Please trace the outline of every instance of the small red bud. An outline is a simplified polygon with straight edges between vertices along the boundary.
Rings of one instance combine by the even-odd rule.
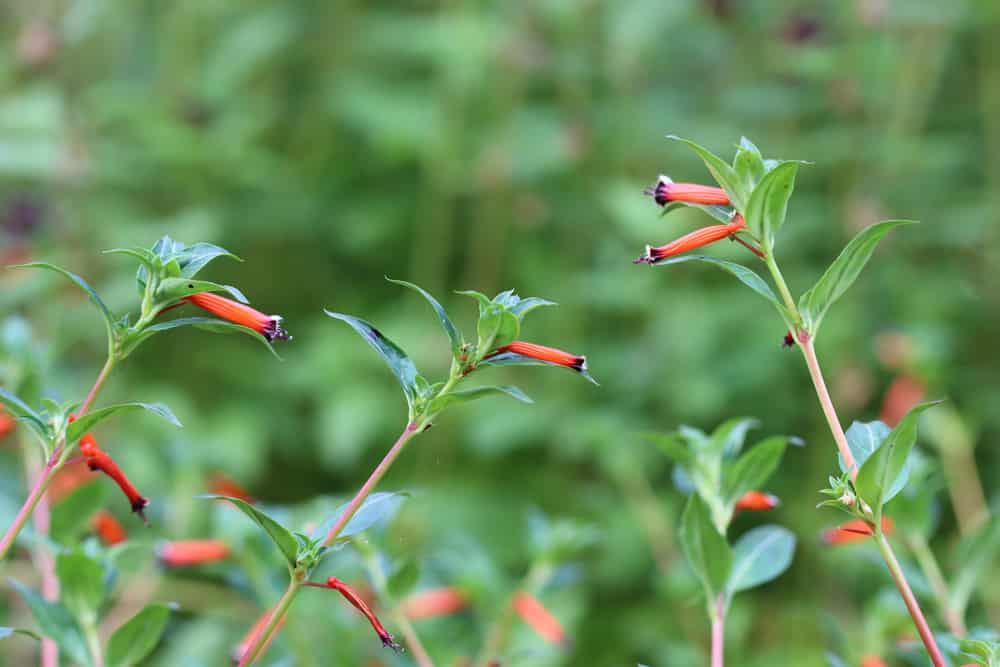
[[[747,492],[736,501],[735,510],[752,511],[765,511],[773,509],[779,505],[780,501],[776,496],[759,491],[753,490]]]

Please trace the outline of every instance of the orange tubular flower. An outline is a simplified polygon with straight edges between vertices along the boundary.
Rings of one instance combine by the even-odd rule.
[[[587,371],[586,357],[574,355],[558,349],[522,341],[514,341],[509,344],[501,347],[489,355],[487,359],[506,353],[512,353],[531,358],[548,363],[565,366],[579,372]]]
[[[251,646],[256,637],[263,629],[271,617],[271,610],[268,610],[258,618],[258,619],[232,651],[230,657],[233,662],[237,664],[241,661],[245,653]],[[267,649],[282,627],[287,619],[287,614],[280,619],[276,628],[267,641],[261,648],[257,659],[262,658]]]
[[[467,607],[467,601],[463,593],[455,587],[443,587],[435,589],[431,589],[411,595],[402,601],[400,609],[405,616],[413,620],[453,614]]]
[[[126,496],[133,512],[138,514],[145,523],[146,519],[143,510],[149,503],[148,499],[141,495],[125,474],[108,454],[98,449],[89,455],[85,454],[87,465],[94,471],[102,471],[112,479]],[[81,451],[85,448],[81,441]]]
[[[773,509],[779,505],[780,501],[776,496],[759,491],[753,490],[746,493],[738,499],[735,505],[735,510],[752,511],[765,511]]]
[[[91,527],[105,545],[110,546],[124,542],[127,538],[127,534],[125,530],[115,517],[109,512],[105,510],[101,510],[95,514],[91,520]]]
[[[200,565],[224,560],[230,556],[230,549],[224,541],[216,539],[206,539],[202,540],[182,540],[166,542],[157,549],[157,558],[165,567],[184,567]]]
[[[860,667],[887,667],[886,663],[882,661],[880,657],[875,655],[870,655],[862,658],[860,665]]]
[[[746,222],[740,214],[735,214],[731,223],[713,225],[693,231],[663,246],[657,247],[647,246],[646,254],[636,259],[633,263],[642,263],[655,264],[669,258],[709,244],[728,237],[746,228]]]
[[[331,575],[325,583],[313,582],[305,582],[306,586],[336,590],[353,606],[365,616],[379,637],[385,647],[388,647],[396,651],[401,651],[402,647],[397,643],[393,637],[386,629],[367,603],[355,591],[342,581]]]
[[[513,596],[512,605],[514,610],[521,619],[535,630],[538,635],[547,641],[554,644],[564,644],[566,636],[561,624],[534,596],[520,590]]]
[[[652,196],[657,204],[663,206],[671,202],[679,202],[709,205],[730,205],[729,197],[722,188],[689,183],[676,183],[666,176],[660,175],[654,185],[645,190],[645,194]]]
[[[279,340],[291,340],[289,333],[281,327],[282,317],[275,315],[266,315],[245,304],[208,292],[202,292],[185,297],[184,300],[233,323],[252,329],[265,337],[268,341]]]
[[[213,494],[222,495],[237,498],[251,504],[255,502],[254,498],[236,481],[224,473],[218,472],[211,475],[208,485],[209,490]]]
[[[2,439],[11,433],[15,428],[16,424],[16,420],[6,412],[3,406],[0,406],[0,439]]]
[[[862,541],[873,534],[872,529],[868,522],[861,519],[854,519],[836,528],[825,530],[822,535],[822,540],[825,544],[833,546],[853,543]],[[888,517],[882,517],[882,531],[887,534],[891,533],[894,527],[894,522]]]

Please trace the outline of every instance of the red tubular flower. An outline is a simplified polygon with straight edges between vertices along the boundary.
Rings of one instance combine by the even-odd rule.
[[[746,228],[745,220],[740,214],[736,214],[731,223],[713,225],[693,231],[663,246],[657,247],[647,246],[646,254],[636,259],[633,263],[642,263],[655,264],[669,258],[728,237]]]
[[[0,439],[2,439],[11,433],[15,428],[16,424],[16,420],[6,412],[3,406],[0,406]]]
[[[237,498],[251,504],[255,502],[254,498],[236,481],[224,473],[218,472],[212,474],[209,480],[208,487],[212,494],[222,495]]]
[[[106,510],[101,510],[92,517],[90,524],[93,530],[105,545],[110,546],[124,542],[127,538],[127,534],[124,528],[112,514]]]
[[[668,203],[675,202],[693,203],[707,205],[730,205],[729,197],[722,188],[689,183],[676,183],[666,176],[660,175],[654,185],[645,190],[645,194],[652,196],[657,204],[664,206]]]
[[[419,592],[409,596],[402,601],[400,609],[405,616],[413,620],[453,614],[467,607],[467,601],[465,595],[458,589],[454,587],[443,587]]]
[[[304,582],[307,586],[337,590],[348,602],[362,613],[370,623],[385,647],[388,647],[396,651],[401,651],[402,647],[397,643],[393,637],[386,629],[365,600],[344,582],[331,575],[325,583],[313,582]]]
[[[883,400],[880,419],[890,427],[895,427],[909,411],[913,407],[922,400],[926,392],[926,388],[923,382],[914,376],[904,374],[895,378],[887,390]]]
[[[825,544],[833,546],[854,543],[865,539],[873,534],[871,524],[861,519],[854,519],[836,528],[825,530],[822,535],[822,540]],[[888,517],[882,517],[882,529],[884,533],[889,534],[894,530],[894,522]]]
[[[91,470],[103,472],[116,482],[120,489],[126,496],[133,512],[138,514],[145,523],[146,519],[143,510],[149,503],[148,499],[141,495],[125,474],[108,454],[98,449],[89,455],[85,454],[87,464]],[[81,452],[84,447],[81,439]]]
[[[266,315],[245,304],[208,292],[202,292],[185,297],[184,300],[233,323],[252,329],[265,337],[268,341],[279,340],[291,340],[289,333],[281,327],[281,317],[276,315]]]
[[[566,636],[561,624],[535,597],[523,591],[519,591],[513,596],[512,605],[514,610],[521,619],[535,630],[538,635],[547,641],[554,644],[564,644]]]
[[[523,341],[514,341],[509,344],[499,348],[486,358],[497,356],[508,352],[536,359],[548,363],[565,366],[579,372],[587,371],[586,358],[582,356],[578,356],[558,349]]]
[[[216,539],[204,539],[202,540],[182,540],[167,542],[161,545],[157,550],[157,558],[165,567],[184,567],[200,565],[224,560],[230,556],[230,549],[224,541]]]
[[[773,509],[779,505],[780,501],[776,496],[759,491],[753,490],[746,493],[738,499],[735,505],[735,510],[752,511],[765,511]]]
[[[233,662],[237,664],[241,661],[245,653],[249,649],[259,633],[263,630],[271,616],[271,609],[262,614],[231,652],[230,657]],[[261,648],[258,654],[258,659],[262,658],[270,644],[275,638],[288,617],[286,613],[279,621],[275,630]]]

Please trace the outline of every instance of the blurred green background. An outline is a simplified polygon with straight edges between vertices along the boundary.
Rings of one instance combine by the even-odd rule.
[[[221,244],[247,261],[212,264],[205,278],[236,285],[264,312],[282,314],[296,340],[280,346],[281,364],[248,339],[185,330],[152,339],[115,374],[101,399],[163,400],[187,426],[175,433],[142,416],[117,420],[97,433],[153,502],[148,539],[230,535],[243,518],[193,499],[208,471],[224,470],[277,510],[354,492],[405,423],[405,402],[382,362],[346,327],[322,315],[323,306],[369,319],[408,351],[428,377],[447,374],[448,346],[425,302],[382,277],[414,281],[437,295],[469,331],[475,303],[451,290],[516,291],[560,302],[529,317],[523,338],[586,354],[599,389],[563,372],[526,368],[491,370],[498,383],[516,383],[537,401],[529,407],[497,398],[455,409],[405,453],[381,488],[416,494],[378,542],[388,553],[422,562],[422,584],[450,584],[466,577],[509,594],[531,566],[530,519],[534,512],[594,528],[596,537],[542,598],[576,641],[569,652],[548,648],[521,626],[508,665],[691,665],[703,663],[708,633],[695,585],[672,543],[680,501],[666,459],[635,434],[688,423],[708,430],[729,416],[759,416],[759,436],[794,432],[808,443],[790,451],[768,488],[784,505],[766,518],[789,526],[801,539],[792,569],[776,582],[737,600],[727,631],[730,665],[823,665],[834,618],[852,639],[844,654],[891,653],[887,636],[865,629],[890,583],[870,545],[833,552],[817,536],[842,517],[814,509],[836,457],[798,352],[780,347],[784,329],[763,302],[722,272],[695,263],[656,270],[632,265],[646,243],[661,244],[709,220],[690,210],[663,217],[641,190],[663,172],[683,181],[710,181],[696,156],[662,136],[679,133],[729,157],[743,134],[771,157],[806,159],[777,253],[794,292],[806,289],[856,230],[881,218],[906,217],[924,222],[891,234],[857,284],[830,316],[818,349],[844,421],[877,419],[885,387],[900,373],[917,376],[958,411],[977,443],[976,460],[988,495],[1000,484],[998,395],[1000,143],[1000,13],[995,2],[653,0],[474,2],[8,0],[0,8],[0,234],[4,265],[29,258],[57,262],[84,276],[121,312],[136,306],[134,265],[101,249],[152,244],[160,235]],[[252,576],[228,568],[161,584],[159,598],[183,601],[152,664],[216,665],[282,585],[277,560],[263,556]],[[57,277],[5,270],[0,278],[0,315],[27,318],[46,374],[43,393],[68,400],[82,396],[104,358],[100,316]],[[272,664],[412,664],[408,655],[388,656],[339,600],[317,594],[302,604],[268,658]],[[495,614],[487,610],[417,626],[440,665],[474,652]],[[4,448],[3,515],[12,515],[24,493],[16,450]],[[934,547],[947,565],[958,530],[945,493]],[[720,244],[709,253],[743,262],[752,258],[736,244]],[[974,607],[973,624],[988,624],[987,608]],[[736,534],[760,520],[740,517]]]

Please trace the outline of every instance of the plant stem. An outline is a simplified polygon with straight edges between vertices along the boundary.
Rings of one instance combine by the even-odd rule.
[[[907,581],[900,565],[885,536],[880,527],[876,525],[874,537],[911,616],[917,628],[919,634],[930,657],[934,667],[945,667],[946,663],[943,658],[920,607]]]
[[[282,620],[287,613],[295,597],[301,588],[304,580],[304,572],[302,576],[293,576],[288,587],[274,608],[267,623],[251,640],[248,647],[239,660],[238,667],[245,667],[252,664],[254,660],[261,656],[265,647],[269,644]]]
[[[396,609],[391,614],[394,621],[399,628],[405,640],[406,644],[419,667],[435,667],[434,663],[423,645],[412,624],[408,618]]]
[[[906,537],[906,543],[915,558],[935,595],[941,614],[951,633],[960,639],[966,637],[967,631],[960,611],[951,604],[948,588],[936,559],[923,535],[915,533]]]
[[[93,661],[93,667],[104,667],[104,658],[102,648],[95,621],[95,619],[89,619],[81,623],[87,646]]]
[[[712,632],[711,655],[711,667],[723,667],[724,663],[724,633],[725,611],[725,602],[724,597],[721,593],[717,598],[714,612],[712,615],[711,634]]]
[[[799,344],[806,362],[820,404],[845,466],[849,472],[852,480],[857,476],[858,468],[856,462],[848,444],[846,436],[838,417],[827,387],[816,355],[812,337],[807,334],[799,335]]]
[[[88,411],[107,378],[114,367],[116,363],[116,357],[110,353],[98,376],[77,412],[77,416],[81,417]]]
[[[791,315],[798,319],[798,311],[796,305],[785,280],[773,256],[773,253],[768,249],[765,255],[764,260],[780,293],[785,306]]]

